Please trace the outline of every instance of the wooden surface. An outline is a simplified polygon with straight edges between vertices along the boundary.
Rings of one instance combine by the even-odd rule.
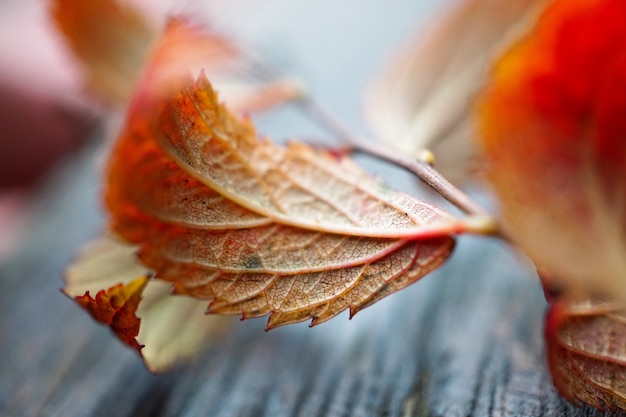
[[[542,325],[545,303],[536,279],[508,249],[495,242],[473,238],[460,239],[457,252],[448,265],[409,288],[360,313],[350,322],[344,314],[312,330],[305,323],[263,332],[264,320],[252,320],[241,323],[234,318],[232,329],[209,346],[197,362],[163,375],[153,375],[146,371],[139,358],[60,293],[62,271],[79,245],[97,234],[102,222],[97,207],[97,189],[92,150],[75,160],[49,186],[39,202],[41,214],[26,248],[0,271],[0,415],[7,416],[357,416],[596,416],[602,414],[587,408],[577,409],[561,400],[552,387],[544,363]]]
[[[546,304],[533,271],[506,247],[488,239],[462,238],[449,264],[401,293],[395,294],[348,320],[346,313],[312,330],[305,323],[263,332],[264,320],[234,321],[230,331],[210,345],[196,362],[159,376],[148,373],[137,356],[60,293],[63,270],[81,244],[97,236],[104,222],[99,211],[98,167],[99,151],[96,146],[73,158],[43,189],[37,202],[38,214],[27,242],[16,258],[0,267],[0,415],[17,417],[46,416],[134,416],[268,416],[338,417],[343,416],[601,416],[600,412],[586,408],[577,409],[560,399],[553,389],[545,366],[542,325]],[[338,114],[361,130],[359,90],[380,59],[387,45],[403,35],[398,28],[386,32],[384,43],[380,31],[369,31],[382,9],[373,9],[337,42],[324,32],[315,40],[315,24],[334,29],[337,34],[351,17],[312,15],[313,27],[285,41],[285,50],[275,51],[277,60],[292,72],[300,74]],[[292,121],[295,116],[287,111],[281,119],[261,118],[268,131],[278,135],[308,134],[310,126]],[[367,167],[387,179],[394,187],[418,193],[410,177],[383,165],[366,162]],[[399,1],[395,13],[405,26],[419,11],[408,1]],[[279,39],[281,31],[277,28],[267,36],[266,46]],[[284,18],[283,26],[294,29],[306,24]]]

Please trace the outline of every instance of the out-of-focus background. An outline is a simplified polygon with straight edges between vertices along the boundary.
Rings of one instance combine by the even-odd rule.
[[[304,323],[264,332],[264,319],[235,323],[231,331],[208,347],[195,363],[159,376],[148,373],[137,356],[60,293],[64,269],[82,245],[98,235],[104,224],[99,185],[105,143],[120,123],[120,110],[108,109],[84,92],[80,69],[52,27],[42,0],[0,2],[0,289],[0,415],[15,416],[560,416],[601,415],[590,409],[579,410],[560,399],[551,384],[543,352],[542,323],[545,305],[540,285],[524,260],[497,242],[469,237],[461,238],[451,262],[413,286],[370,307],[349,321],[346,313],[311,330]],[[449,1],[423,0],[222,0],[186,2],[144,1],[136,3],[157,23],[171,10],[186,13],[237,40],[287,75],[298,76],[317,99],[358,134],[370,136],[364,114],[364,89],[395,53],[447,8]],[[260,131],[278,140],[296,137],[333,141],[331,137],[291,107],[255,116]],[[396,168],[360,156],[357,160],[396,189],[430,198],[411,176]]]

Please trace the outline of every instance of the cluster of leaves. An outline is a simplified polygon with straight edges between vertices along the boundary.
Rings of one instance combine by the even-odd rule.
[[[143,356],[150,369],[160,370],[193,353],[219,326],[215,319],[203,317],[178,330],[176,346],[166,344],[167,335],[179,320],[203,309],[216,314],[237,314],[243,318],[269,315],[267,328],[311,319],[314,326],[349,308],[351,314],[412,283],[444,263],[453,250],[455,233],[482,231],[476,225],[385,186],[350,161],[294,142],[282,148],[259,136],[249,120],[236,115],[216,98],[211,69],[241,60],[243,54],[228,42],[180,19],[172,19],[163,32],[150,29],[137,13],[108,0],[98,0],[77,8],[73,1],[56,0],[55,18],[88,72],[91,86],[110,102],[130,102],[124,126],[112,150],[106,174],[105,197],[109,215],[108,236],[82,254],[69,271],[66,292]],[[626,410],[625,276],[624,202],[626,115],[626,3],[620,0],[465,1],[436,27],[429,38],[406,51],[372,91],[374,123],[382,138],[412,152],[427,144],[444,153],[444,170],[460,178],[467,175],[469,165],[479,166],[500,202],[502,234],[523,249],[539,266],[550,304],[546,327],[549,366],[557,389],[570,401]],[[280,83],[251,91],[237,108],[266,107],[299,97],[300,90]],[[491,62],[494,51],[506,50],[485,77],[482,68]],[[194,79],[186,68],[200,65],[209,68]],[[109,25],[90,25],[94,9]],[[477,142],[466,138],[477,123]],[[132,45],[132,50],[118,49],[118,44]],[[480,89],[478,100],[469,99]]]
[[[393,292],[403,288],[440,266],[449,256],[455,243],[451,235],[471,229],[472,225],[422,201],[394,191],[347,159],[297,143],[282,147],[260,138],[249,120],[238,117],[221,104],[203,71],[196,80],[180,67],[192,61],[185,56],[173,58],[169,38],[186,39],[185,48],[194,51],[199,38],[204,44],[212,40],[200,36],[182,20],[171,20],[155,48],[145,53],[147,61],[143,73],[137,74],[125,124],[111,151],[106,175],[105,200],[110,215],[108,236],[93,249],[86,251],[69,270],[67,292],[97,319],[110,326],[125,343],[139,350],[151,369],[159,370],[170,364],[163,360],[162,346],[146,343],[165,326],[153,317],[164,313],[140,298],[145,291],[169,281],[173,293],[194,298],[162,296],[195,306],[203,299],[210,313],[239,315],[243,318],[269,315],[267,328],[312,319],[311,326],[323,322],[348,308],[351,315]],[[90,62],[92,71],[122,77],[121,73]],[[166,358],[181,356],[190,349],[180,342],[185,352],[167,351]],[[191,320],[200,329],[212,329],[200,320]],[[102,258],[119,269],[103,268]],[[154,296],[161,304],[170,302]],[[65,16],[61,7],[56,16]]]

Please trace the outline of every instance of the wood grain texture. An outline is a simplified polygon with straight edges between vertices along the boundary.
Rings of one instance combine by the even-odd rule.
[[[604,414],[588,408],[577,409],[559,398],[552,387],[545,365],[542,332],[543,315],[546,305],[535,277],[512,252],[496,243],[475,238],[462,238],[451,263],[418,283],[347,320],[346,314],[311,330],[304,324],[263,332],[264,320],[234,321],[232,329],[206,349],[197,362],[162,375],[150,375],[135,354],[121,345],[108,330],[96,324],[59,292],[62,270],[79,245],[97,233],[102,221],[97,209],[96,176],[93,172],[93,152],[88,152],[48,186],[39,203],[43,209],[26,248],[0,271],[0,415],[11,416],[371,416],[599,416]]]
[[[75,255],[80,245],[96,237],[103,224],[97,166],[98,150],[92,149],[77,157],[42,190],[38,204],[39,214],[26,245],[17,257],[0,268],[0,415],[14,417],[107,417],[212,416],[221,417],[391,417],[602,416],[600,412],[587,408],[578,409],[559,398],[553,388],[544,362],[543,317],[547,305],[535,275],[517,256],[495,241],[462,237],[450,262],[434,274],[365,310],[349,321],[346,313],[313,329],[301,324],[264,332],[264,318],[241,322],[234,318],[232,329],[208,347],[197,362],[161,375],[151,375],[138,357],[60,293],[63,269]],[[314,6],[303,6],[298,19],[288,13],[278,15],[265,47],[279,40],[292,55],[286,68],[305,77],[321,100],[330,103],[336,114],[359,127],[360,90],[391,43],[405,35],[394,28],[372,31],[383,14],[406,26],[414,21],[416,2],[408,0],[365,8],[368,15],[355,21],[350,13],[360,2],[318,1],[315,8],[332,8],[333,13],[314,14]],[[276,137],[312,131],[310,125],[294,123],[294,114],[287,111],[285,119],[266,118],[261,130]],[[398,170],[370,163],[366,168],[390,181],[394,188],[416,194],[415,182]],[[279,26],[301,31],[294,37],[280,36]],[[275,11],[263,9],[265,18]],[[295,1],[285,8],[297,9]],[[358,27],[344,27],[346,21]]]

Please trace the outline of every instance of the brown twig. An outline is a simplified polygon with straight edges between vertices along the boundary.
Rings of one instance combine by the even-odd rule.
[[[387,161],[403,168],[414,174],[444,198],[465,213],[469,215],[489,216],[486,210],[476,203],[470,197],[447,180],[431,165],[427,161],[408,157],[396,150],[384,144],[362,139],[356,136],[321,105],[309,96],[304,96],[297,103],[306,115],[314,119],[327,129],[332,134],[337,136],[344,141],[356,151],[362,152]]]
[[[431,156],[422,159],[409,157],[397,150],[385,144],[375,141],[362,139],[356,135],[313,97],[303,90],[301,95],[292,100],[304,113],[349,146],[350,150],[362,152],[386,161],[403,168],[415,175],[445,199],[470,217],[467,230],[473,230],[478,233],[493,235],[506,239],[498,223],[484,208],[474,201],[465,193],[452,184],[432,166],[432,155],[429,151],[425,154]],[[270,65],[262,61],[251,61],[258,72],[268,78],[277,78],[280,72]],[[470,223],[475,223],[476,227],[472,227]]]

